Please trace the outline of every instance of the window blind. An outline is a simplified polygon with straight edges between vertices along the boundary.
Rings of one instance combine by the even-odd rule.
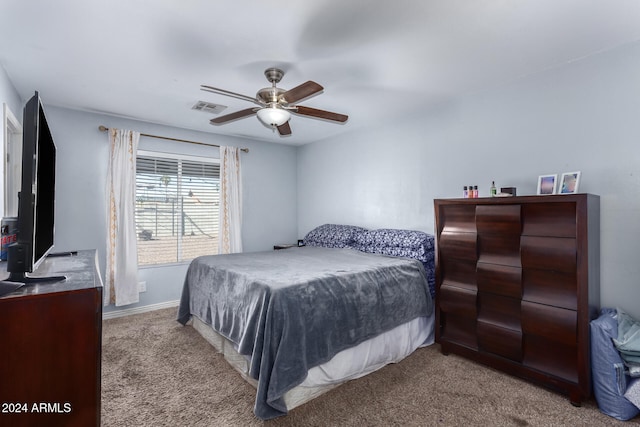
[[[138,155],[136,166],[136,226],[138,249],[138,262],[140,266],[182,262],[188,261],[198,256],[216,254],[218,245],[218,229],[220,176],[218,163],[208,159],[198,160],[176,156],[171,158],[149,155]]]

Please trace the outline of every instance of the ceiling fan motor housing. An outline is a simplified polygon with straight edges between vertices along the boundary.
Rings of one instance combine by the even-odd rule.
[[[278,103],[280,95],[281,95],[287,91],[281,88],[273,87],[269,87],[267,88],[263,88],[258,91],[256,95],[256,99],[257,98],[265,103],[265,104]]]

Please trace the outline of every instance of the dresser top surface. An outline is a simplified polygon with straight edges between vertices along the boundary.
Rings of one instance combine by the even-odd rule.
[[[51,293],[72,291],[90,288],[102,287],[102,282],[97,267],[96,250],[82,250],[77,252],[77,255],[72,255],[46,258],[31,276],[32,277],[64,275],[66,280],[54,282],[44,282],[24,285],[18,289],[1,297],[0,300],[31,295],[47,294]],[[6,280],[9,275],[6,270],[6,261],[0,264],[0,280]]]
[[[435,199],[434,204],[511,204],[534,203],[548,203],[571,202],[580,202],[589,200],[596,202],[600,199],[599,195],[584,193],[579,193],[575,194],[536,195],[506,197],[490,197],[468,198],[449,198]]]

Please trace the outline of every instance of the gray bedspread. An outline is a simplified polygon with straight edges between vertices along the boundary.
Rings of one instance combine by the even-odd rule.
[[[192,262],[186,276],[177,320],[184,325],[193,314],[236,344],[239,353],[250,357],[250,375],[258,381],[254,412],[260,419],[270,419],[287,413],[282,395],[305,380],[308,370],[331,359],[337,353],[418,317],[431,314],[433,306],[423,266],[420,261],[361,252],[353,249],[303,247],[274,251],[199,257]]]

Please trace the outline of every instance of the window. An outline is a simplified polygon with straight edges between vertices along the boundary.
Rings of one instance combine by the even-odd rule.
[[[136,169],[136,205],[135,214],[138,250],[138,262],[140,266],[182,262],[188,261],[198,256],[216,254],[218,250],[218,222],[220,181],[219,176],[219,160],[213,159],[142,151],[138,151]]]

